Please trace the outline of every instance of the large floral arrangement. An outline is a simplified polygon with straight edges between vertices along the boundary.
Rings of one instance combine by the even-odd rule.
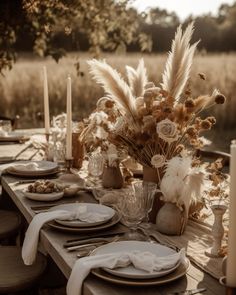
[[[86,129],[87,141],[91,140],[99,145],[103,142],[113,143],[119,150],[124,150],[139,163],[147,167],[151,167],[156,169],[158,177],[157,181],[163,194],[164,201],[176,202],[180,206],[189,206],[190,200],[202,194],[211,180],[209,166],[198,161],[194,156],[193,151],[202,147],[206,143],[201,133],[211,129],[216,122],[215,118],[211,116],[204,118],[199,117],[202,111],[217,104],[224,104],[225,98],[216,88],[211,95],[203,95],[193,98],[190,91],[187,87],[194,53],[198,42],[190,45],[194,24],[190,24],[184,32],[180,26],[177,30],[166,64],[161,83],[159,87],[148,81],[147,72],[143,60],[138,63],[137,70],[127,65],[126,69],[128,82],[123,79],[119,73],[104,61],[92,60],[88,62],[94,79],[103,86],[106,96],[99,100],[95,112],[90,116],[88,125]]]

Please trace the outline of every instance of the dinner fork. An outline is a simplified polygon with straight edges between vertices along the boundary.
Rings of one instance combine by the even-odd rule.
[[[192,295],[196,294],[200,293],[199,294],[206,291],[206,288],[195,288],[197,289],[187,290],[176,292],[166,294],[168,295]]]

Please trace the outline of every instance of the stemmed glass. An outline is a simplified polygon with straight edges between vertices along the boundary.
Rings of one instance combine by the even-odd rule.
[[[94,154],[92,154],[89,158],[88,166],[88,170],[89,174],[93,176],[93,180],[97,185],[100,181],[100,179],[99,177],[101,176],[103,172],[104,160],[102,155],[98,153]]]
[[[142,222],[142,227],[147,228],[151,227],[150,226],[149,219],[149,213],[151,212],[153,205],[154,200],[157,190],[157,184],[152,182],[144,181],[143,180],[142,188],[143,204],[143,206],[145,210],[145,216]],[[139,189],[138,186],[137,189]],[[134,186],[135,188],[135,183]]]
[[[142,235],[137,231],[138,227],[138,226],[142,221],[145,216],[145,211],[142,205],[143,201],[142,200],[141,194],[135,194],[134,191],[126,191],[128,192],[124,192],[123,198],[120,199],[117,205],[117,209],[121,214],[123,223],[128,227],[130,231],[125,234],[122,238],[122,240],[146,240],[143,235]]]
[[[152,208],[154,198],[156,190],[157,185],[155,183],[138,181],[132,184],[132,190],[125,192],[123,197],[118,204],[118,209],[121,213],[123,218],[123,223],[130,228],[130,232],[124,237],[125,239],[138,240],[147,240],[147,237],[137,232],[138,227],[143,221],[145,222],[143,227],[149,227],[149,220],[148,216]]]

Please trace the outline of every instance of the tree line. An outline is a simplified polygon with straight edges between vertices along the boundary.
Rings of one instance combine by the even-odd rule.
[[[57,62],[68,51],[92,51],[94,56],[98,56],[101,51],[140,51],[161,52],[169,50],[170,44],[180,20],[176,14],[159,8],[153,8],[146,13],[138,13],[130,4],[130,0],[16,0],[0,1],[0,72],[6,68],[11,68],[16,58],[16,51],[33,51],[42,56],[51,55]],[[195,30],[193,39],[201,41],[198,48],[213,52],[236,50],[236,2],[231,5],[225,4],[221,5],[216,16],[210,14],[201,16],[195,18],[191,17],[185,20],[184,25],[195,20]]]

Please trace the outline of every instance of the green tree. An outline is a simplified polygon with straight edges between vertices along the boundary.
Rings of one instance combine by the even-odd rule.
[[[8,0],[0,1],[0,72],[7,68],[11,69],[13,63],[16,59],[17,41],[23,36],[28,36],[35,52],[41,56],[51,55],[57,61],[66,53],[63,48],[59,48],[52,43],[59,31],[63,30],[66,35],[76,37],[75,31],[83,33],[87,38],[90,49],[95,56],[98,56],[102,49],[116,50],[127,45],[134,41],[139,42],[144,51],[149,44],[146,37],[143,34],[137,35],[139,24],[136,9],[128,8],[129,0],[122,0],[118,1],[112,0]]]

